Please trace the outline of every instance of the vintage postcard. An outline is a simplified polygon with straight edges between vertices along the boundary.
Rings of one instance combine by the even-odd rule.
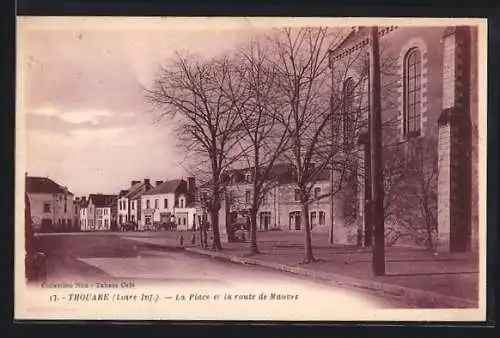
[[[15,319],[152,320],[409,321],[484,321],[486,313],[486,85],[487,21],[480,19],[350,18],[18,17],[17,36]]]

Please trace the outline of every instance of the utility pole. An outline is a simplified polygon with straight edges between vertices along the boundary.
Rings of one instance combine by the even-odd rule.
[[[334,145],[335,135],[334,130],[333,107],[333,96],[330,99],[331,119],[330,117],[331,123],[330,122],[331,136],[331,152],[330,157],[331,155],[330,172],[330,187],[331,191],[330,202],[330,222],[329,239],[329,243],[332,244],[334,243],[334,233],[335,211],[335,206],[333,193],[334,185],[334,173],[335,175],[334,166],[334,160],[333,156],[334,152]]]
[[[381,136],[382,132],[381,113],[381,89],[380,66],[378,26],[373,26],[371,30],[371,56],[370,71],[372,88],[371,89],[371,115],[370,134],[372,193],[372,216],[374,236],[374,244],[372,247],[372,270],[375,276],[381,276],[385,275],[385,242],[384,219],[383,201],[384,197],[382,167],[382,143]]]

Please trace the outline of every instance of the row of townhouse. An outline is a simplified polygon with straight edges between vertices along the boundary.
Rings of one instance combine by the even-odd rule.
[[[155,187],[151,184],[149,178],[142,181],[131,181],[130,188],[121,190],[117,195],[91,194],[88,198],[84,197],[75,199],[75,213],[78,213],[78,220],[81,231],[105,231],[119,229],[127,225],[132,225],[139,230],[149,230],[161,226],[175,224],[177,229],[182,230],[196,229],[198,225],[196,221],[195,192],[195,179],[191,177],[186,180],[179,179],[155,182]]]

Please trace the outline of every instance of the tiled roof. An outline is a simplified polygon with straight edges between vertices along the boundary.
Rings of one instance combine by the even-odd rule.
[[[277,180],[281,184],[290,184],[295,182],[295,178],[296,174],[293,165],[286,163],[276,163],[271,169],[268,175],[268,179],[273,180]],[[328,180],[330,176],[330,172],[328,169],[324,169],[317,175],[317,181]],[[236,174],[239,175],[243,175],[243,173],[253,169],[254,168],[245,168],[241,169],[234,169],[229,172],[231,176]],[[229,184],[234,184],[233,182]]]
[[[123,190],[120,190],[119,195],[118,193],[118,198],[125,197],[129,192],[129,190],[125,190],[127,189]]]
[[[48,178],[44,177],[31,177],[27,176],[26,179],[26,191],[29,193],[48,193],[52,194],[57,193],[65,193],[65,189],[61,186],[52,180]],[[67,194],[69,195],[73,195],[68,189]]]
[[[268,179],[273,180],[277,180],[281,183],[293,182],[295,174],[294,166],[286,163],[276,163],[270,170],[268,174]],[[237,174],[238,177],[237,182],[244,181],[244,173],[251,171],[253,174],[253,167],[245,168],[235,169],[228,171],[228,175],[232,177]],[[262,168],[262,175],[264,170],[266,168]],[[230,179],[227,176],[226,179]]]
[[[186,185],[186,181],[178,179],[174,180],[166,181],[151,190],[147,191],[142,195],[152,195],[161,194],[172,193],[176,192],[179,188],[183,186],[185,187]]]
[[[99,208],[106,207],[110,207],[116,200],[116,195],[95,194],[90,194],[89,197],[89,201],[92,200],[92,202],[95,206]]]
[[[128,198],[129,199],[135,199],[139,197],[144,193],[145,189],[150,190],[152,187],[152,185],[148,183],[147,185],[147,187],[145,182],[141,182],[134,185],[134,186],[130,188],[128,192],[124,197]]]
[[[87,207],[88,203],[88,201],[86,198],[85,200],[81,199],[76,199],[78,200],[74,200],[74,204],[84,208]]]

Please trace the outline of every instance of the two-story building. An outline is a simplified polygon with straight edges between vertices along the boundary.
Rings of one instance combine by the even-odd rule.
[[[116,203],[116,195],[94,194],[90,194],[88,199],[88,203],[86,208],[81,208],[84,210],[85,218],[87,226],[86,225],[85,230],[90,231],[106,231],[111,230],[112,219],[112,211],[114,203]]]
[[[50,232],[51,231],[67,231],[71,229],[74,211],[73,204],[73,194],[65,187],[60,185],[51,179],[46,177],[40,177],[26,176],[26,192],[30,202],[32,222],[33,226],[36,231]]]
[[[268,179],[264,185],[261,204],[257,213],[257,229],[263,231],[277,229],[288,231],[299,231],[303,229],[298,190],[295,184],[295,172],[292,166],[287,164],[277,164],[272,168]],[[239,169],[228,172],[225,178],[223,201],[219,216],[220,227],[224,228],[243,218],[248,218],[253,196],[253,168]],[[331,184],[329,172],[325,170],[319,174],[315,184],[312,188],[312,192],[314,199],[309,205],[309,221],[312,230],[318,232],[327,231],[332,208],[331,198],[329,194]]]
[[[195,188],[195,179],[190,177],[186,180],[181,179],[169,180],[162,182],[152,189],[146,192],[142,193],[140,206],[141,210],[141,222],[138,228],[142,230],[151,229],[155,225],[175,223],[178,230],[187,230],[196,228],[196,208],[194,204]]]
[[[81,209],[88,207],[87,206],[87,197],[85,196],[80,196],[82,197],[77,197],[75,198],[73,203],[74,207],[73,224],[73,229],[77,231],[80,231],[84,229],[82,216],[87,214]],[[85,224],[86,226],[86,221]]]
[[[141,212],[140,203],[141,195],[145,192],[150,190],[154,187],[150,183],[150,179],[145,179],[142,181],[131,181],[130,188],[120,191],[117,202],[117,217],[118,225],[120,226],[127,223],[135,223],[139,224],[141,219]],[[162,183],[162,181],[156,181],[157,186]]]

